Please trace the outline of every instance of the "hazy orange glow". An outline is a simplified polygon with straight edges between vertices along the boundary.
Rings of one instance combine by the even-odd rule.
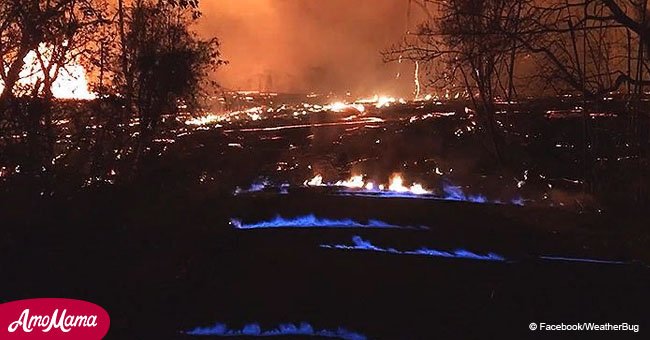
[[[231,63],[217,72],[216,79],[227,88],[278,92],[315,93],[334,92],[340,94],[350,91],[354,96],[370,96],[376,93],[389,93],[399,96],[412,96],[414,64],[409,62],[386,64],[382,62],[380,51],[401,40],[408,26],[414,27],[418,20],[416,16],[419,12],[413,9],[411,21],[407,22],[408,0],[338,0],[316,1],[290,0],[213,0],[200,2],[204,15],[197,25],[204,36],[216,36],[220,38],[225,59]]]

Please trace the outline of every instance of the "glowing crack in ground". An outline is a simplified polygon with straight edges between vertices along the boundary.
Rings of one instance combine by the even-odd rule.
[[[212,326],[206,327],[198,327],[182,333],[195,336],[211,336],[234,337],[263,337],[286,336],[308,336],[326,338],[332,338],[346,340],[363,340],[367,339],[365,335],[350,331],[343,328],[339,328],[335,330],[317,330],[311,325],[305,322],[298,324],[291,324],[293,323],[281,324],[272,330],[263,330],[259,324],[255,323],[247,324],[241,329],[230,329],[226,324],[218,323]]]
[[[465,194],[459,186],[443,185],[444,196],[439,196],[432,194],[421,194],[409,192],[404,192],[384,191],[375,189],[371,190],[363,189],[355,190],[351,190],[347,188],[342,188],[335,194],[343,196],[364,197],[391,198],[404,198],[430,200],[446,201],[467,202],[482,204],[497,204],[502,205],[509,204],[519,206],[525,206],[525,201],[520,197],[516,197],[508,202],[504,202],[499,200],[491,200],[481,194]]]
[[[503,262],[507,260],[503,257],[494,253],[490,253],[483,255],[471,252],[463,249],[459,249],[452,251],[443,251],[430,249],[425,247],[415,250],[404,251],[391,248],[384,248],[374,245],[369,241],[363,239],[359,236],[352,237],[353,245],[321,245],[322,248],[346,250],[360,250],[380,252],[402,255],[414,255],[438,257],[463,259],[467,259],[487,261],[498,261]]]
[[[334,189],[329,194],[354,197],[395,198],[466,202],[481,204],[497,204],[501,205],[508,204],[520,206],[524,206],[526,202],[522,197],[518,196],[506,201],[488,199],[484,194],[466,194],[462,187],[446,182],[442,182],[442,194],[436,194],[432,191],[425,188],[420,184],[416,183],[406,186],[403,178],[399,175],[393,175],[388,185],[365,181],[362,175],[353,176],[349,179],[335,182],[324,182],[322,175],[317,175],[312,178],[304,181],[301,188],[313,188],[324,187]],[[234,191],[235,196],[266,191],[287,194],[292,186],[286,182],[280,185],[272,184],[267,178],[252,184],[248,189],[238,188]]]

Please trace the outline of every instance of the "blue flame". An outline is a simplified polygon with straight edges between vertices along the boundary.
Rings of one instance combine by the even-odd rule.
[[[493,200],[489,200],[485,195],[479,194],[466,194],[461,186],[454,185],[444,180],[443,185],[443,195],[441,196],[430,193],[423,193],[401,192],[387,190],[373,189],[352,189],[329,183],[321,186],[336,188],[335,194],[345,196],[369,197],[388,198],[405,198],[420,199],[469,202],[481,204],[485,203],[500,204],[511,204],[521,206],[525,205],[524,199],[518,196],[509,201]],[[248,189],[236,188],[234,195],[236,196],[244,194],[273,190],[277,193],[284,195],[288,194],[291,187],[290,183],[274,184],[267,179],[262,179],[257,182],[253,183]]]
[[[511,200],[511,202],[512,204],[520,206],[524,206],[524,202],[523,198],[519,197],[517,197]]]
[[[282,324],[275,328],[270,330],[263,330],[258,323],[247,324],[241,329],[230,329],[226,324],[218,323],[209,327],[197,327],[189,331],[181,333],[196,336],[212,336],[233,337],[237,336],[254,337],[291,336],[308,336],[333,338],[345,340],[366,340],[366,336],[355,332],[349,331],[343,328],[339,328],[335,330],[316,330],[308,323],[303,322],[297,325],[292,323]]]
[[[453,185],[444,181],[443,186],[444,196],[439,196],[432,194],[419,194],[408,192],[404,192],[384,191],[375,189],[371,190],[365,189],[352,190],[347,188],[342,189],[336,194],[347,196],[373,197],[384,198],[410,198],[434,200],[454,201],[461,202],[469,202],[481,204],[485,203],[500,204],[506,204],[500,200],[489,200],[485,195],[479,194],[466,194],[460,186]],[[511,204],[521,206],[525,205],[524,199],[518,196],[508,202]]]
[[[456,186],[445,182],[443,185],[443,191],[446,195],[442,199],[450,201],[459,201],[477,203],[483,203],[504,204],[498,200],[489,201],[487,197],[481,194],[471,195],[466,195],[460,186]],[[512,201],[513,204],[519,205],[523,206],[523,201],[520,197]]]
[[[485,196],[478,194],[480,195],[471,195],[468,197],[468,201],[476,203],[487,203],[488,201],[488,200]]]
[[[454,187],[458,189],[444,193],[446,195],[442,197],[429,194],[416,194],[407,192],[403,193],[387,191],[376,191],[361,190],[357,191],[347,190],[341,191],[336,194],[346,196],[389,198],[407,198],[431,200],[456,201],[459,202],[469,202],[483,204],[483,203],[504,204],[501,200],[490,200],[485,196],[481,194],[473,195],[465,195],[459,187]],[[511,204],[522,206],[524,206],[524,202],[522,198],[518,197],[511,201]]]
[[[459,186],[454,186],[447,183],[443,183],[443,191],[445,195],[444,199],[452,201],[466,201],[467,199],[461,187]]]
[[[252,183],[249,188],[245,189],[238,187],[235,190],[234,195],[238,195],[248,193],[260,192],[266,190],[269,186],[270,188],[271,184],[269,180],[265,178],[262,178],[256,182]]]
[[[628,262],[621,261],[607,260],[596,259],[582,258],[567,257],[555,256],[540,256],[539,258],[543,260],[555,261],[576,262],[586,263],[605,264],[628,264]]]
[[[417,194],[410,192],[401,192],[372,189],[373,190],[365,189],[359,189],[355,190],[347,188],[343,189],[339,189],[336,193],[337,195],[346,196],[368,197],[391,198],[406,198],[429,199],[440,199],[440,198],[431,194]]]
[[[463,249],[459,249],[452,251],[443,251],[430,249],[425,247],[415,250],[407,251],[403,251],[392,248],[382,248],[374,245],[369,241],[363,239],[359,236],[352,237],[353,245],[321,245],[322,248],[349,250],[361,250],[381,252],[404,255],[419,255],[436,257],[469,259],[487,261],[507,261],[504,257],[494,253],[489,253],[485,255],[477,254]]]
[[[276,228],[412,228],[394,225],[378,220],[371,219],[366,223],[362,223],[349,219],[330,219],[317,217],[313,214],[291,218],[284,218],[278,215],[274,219],[253,223],[245,223],[238,219],[233,218],[230,222],[236,229],[253,229]]]

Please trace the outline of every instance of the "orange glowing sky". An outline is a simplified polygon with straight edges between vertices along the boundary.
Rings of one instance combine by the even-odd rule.
[[[413,92],[413,64],[384,64],[381,59],[380,51],[401,40],[407,28],[407,0],[203,0],[200,5],[204,15],[197,28],[205,36],[216,36],[221,39],[224,56],[231,63],[218,72],[217,79],[223,86],[233,89],[259,89],[286,92],[327,92],[331,90],[341,93],[349,90],[356,94],[365,95],[384,92],[407,95]],[[412,19],[411,27],[417,23]]]

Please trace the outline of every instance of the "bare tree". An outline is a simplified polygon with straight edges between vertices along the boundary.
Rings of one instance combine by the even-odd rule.
[[[130,75],[121,77],[124,81],[121,88],[127,99],[131,100],[139,121],[139,139],[136,160],[144,153],[157,130],[164,114],[172,115],[179,112],[179,107],[184,107],[186,111],[199,107],[201,94],[204,94],[205,82],[209,77],[209,73],[225,62],[220,59],[219,42],[216,38],[205,40],[199,38],[189,27],[200,15],[195,2],[172,2],[136,0],[130,8],[126,17],[125,35],[123,47],[122,71],[126,69]]]
[[[0,5],[0,56],[2,61],[0,72],[4,86],[0,98],[2,102],[14,96],[21,72],[26,67],[25,62],[26,56],[31,52],[37,54],[37,61],[40,67],[39,74],[41,81],[30,91],[46,95],[51,91],[51,85],[70,59],[78,58],[87,48],[89,40],[98,26],[107,22],[102,12],[105,6],[104,1],[88,0],[53,0],[47,1],[7,0]]]
[[[387,62],[406,58],[426,65],[429,69],[429,74],[436,74],[429,85],[447,88],[460,88],[471,99],[480,115],[492,142],[492,149],[499,160],[505,160],[502,150],[503,139],[497,128],[495,115],[496,111],[495,97],[512,98],[514,90],[514,64],[519,44],[511,38],[519,28],[518,15],[521,9],[516,0],[494,0],[488,1],[453,0],[449,1],[436,1],[438,17],[433,16],[400,44],[385,52],[384,57]],[[445,71],[431,72],[432,68],[438,70],[441,65],[445,67]],[[426,1],[419,6],[431,5],[435,1]],[[509,79],[505,85],[504,76]]]
[[[25,173],[42,174],[47,175],[51,166],[55,138],[52,126],[52,88],[57,78],[63,73],[68,72],[66,66],[83,58],[92,56],[93,39],[97,27],[106,23],[103,13],[103,1],[80,0],[38,1],[16,0],[8,0],[0,4],[0,17],[2,28],[0,32],[0,55],[2,62],[0,66],[3,88],[0,98],[0,120],[5,122],[9,121],[25,133],[27,147]],[[27,102],[11,104],[16,96],[29,98]],[[27,77],[28,81],[20,83],[21,77]]]
[[[582,101],[583,125],[583,157],[585,188],[589,191],[593,176],[590,106],[597,105],[617,94],[627,96],[631,128],[634,132],[629,144],[637,146],[639,163],[646,149],[647,141],[641,134],[648,127],[642,127],[643,121],[636,118],[640,112],[648,112],[644,90],[650,83],[650,30],[648,0],[504,0],[477,1],[461,0],[442,1],[436,0],[414,0],[419,6],[427,11],[429,18],[417,31],[407,36],[403,43],[386,52],[385,59],[389,61],[407,58],[428,66],[431,79],[429,85],[434,87],[459,88],[464,91],[484,118],[485,127],[494,143],[496,154],[500,157],[500,131],[494,124],[494,99],[502,96],[508,103],[519,95],[527,93],[536,97],[546,94],[574,95],[574,102]]]

